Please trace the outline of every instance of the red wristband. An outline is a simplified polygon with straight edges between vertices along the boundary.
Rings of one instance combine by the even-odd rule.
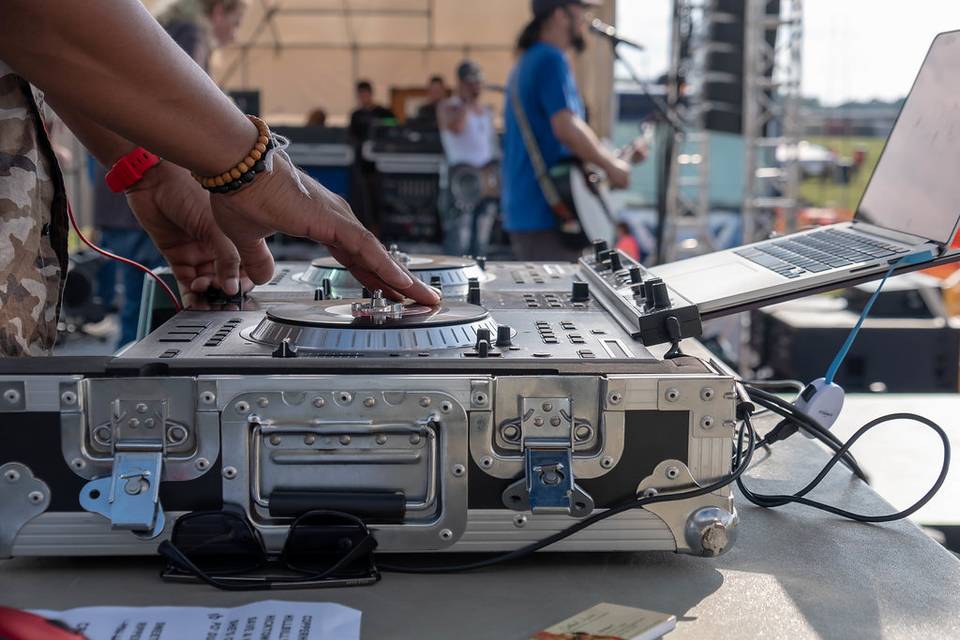
[[[108,187],[113,193],[120,193],[137,184],[148,170],[160,162],[160,158],[140,146],[118,160],[106,175],[105,180]]]

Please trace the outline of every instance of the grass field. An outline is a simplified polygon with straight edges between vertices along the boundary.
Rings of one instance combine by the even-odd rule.
[[[843,159],[851,159],[856,149],[865,149],[866,155],[864,163],[849,184],[838,184],[829,179],[812,178],[804,181],[801,186],[801,198],[813,207],[832,207],[853,210],[857,205],[884,145],[884,138],[840,137],[811,137],[809,141],[826,147],[834,151]]]

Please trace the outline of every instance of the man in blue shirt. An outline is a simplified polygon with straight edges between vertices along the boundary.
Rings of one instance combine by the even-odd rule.
[[[588,7],[603,4],[598,0],[532,0],[533,19],[519,36],[518,49],[521,55],[511,74],[505,105],[506,132],[503,153],[503,204],[504,226],[509,235],[515,256],[520,260],[575,260],[580,252],[580,247],[571,247],[560,230],[562,222],[550,206],[542,190],[525,144],[513,105],[513,92],[517,92],[531,130],[548,169],[567,159],[575,158],[597,166],[605,172],[612,188],[628,188],[630,179],[630,166],[605,148],[585,121],[585,108],[566,54],[584,50]]]

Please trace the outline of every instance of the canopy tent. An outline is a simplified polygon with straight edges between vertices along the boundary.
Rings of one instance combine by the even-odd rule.
[[[424,88],[430,75],[442,75],[453,86],[456,65],[466,57],[482,65],[489,85],[504,86],[514,59],[514,40],[530,16],[528,0],[327,0],[252,0],[236,44],[217,53],[211,72],[224,89],[260,89],[263,113],[274,120],[300,125],[311,110],[320,107],[329,113],[332,124],[342,124],[353,107],[355,82],[363,78],[374,82],[377,100],[388,105],[400,96],[408,96],[407,109],[415,107],[417,91]],[[592,41],[588,50],[577,62],[578,77],[595,125],[604,133],[608,132],[613,90],[613,65],[606,43]],[[616,0],[607,0],[607,6],[597,10],[598,17],[613,22]],[[489,91],[485,99],[500,112],[503,98]]]

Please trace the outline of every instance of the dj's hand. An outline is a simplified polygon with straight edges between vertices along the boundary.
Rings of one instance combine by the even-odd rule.
[[[253,284],[241,268],[240,257],[233,244],[215,223],[211,209],[209,195],[192,177],[188,171],[169,162],[162,162],[145,173],[144,178],[126,193],[128,203],[143,227],[151,237],[169,264],[183,292],[203,292],[212,286],[221,289],[231,295],[250,290]]]
[[[250,185],[236,192],[211,195],[213,213],[218,225],[236,246],[249,278],[259,284],[269,281],[274,275],[274,261],[263,239],[275,232],[311,239],[327,246],[332,256],[345,267],[369,290],[381,289],[385,296],[398,300],[408,296],[421,304],[434,305],[440,301],[438,292],[415,278],[393,260],[376,237],[359,223],[346,202],[297,169],[281,153],[273,153],[273,170],[258,175]]]

